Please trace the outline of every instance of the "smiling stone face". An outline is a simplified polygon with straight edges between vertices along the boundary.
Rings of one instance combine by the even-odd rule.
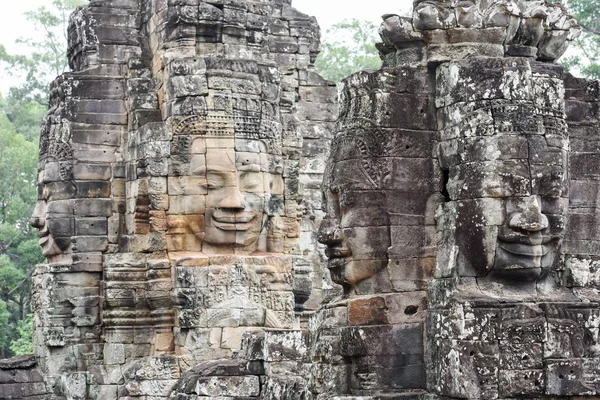
[[[183,91],[187,83],[184,72],[200,67],[205,74],[201,89],[207,84],[208,98],[185,96],[181,108],[173,110],[183,114],[172,116],[168,126],[173,134],[168,145],[170,154],[167,183],[168,187],[167,238],[170,252],[192,252],[205,255],[222,254],[246,255],[256,252],[285,253],[285,228],[294,228],[290,218],[296,218],[295,209],[284,210],[284,195],[282,121],[279,102],[280,73],[273,65],[207,58],[203,59],[178,59],[170,64],[171,84]],[[224,78],[232,74],[235,78]]]
[[[504,224],[499,227],[494,262],[491,275],[499,278],[514,279],[534,279],[540,276],[543,270],[548,271],[557,257],[560,244],[564,236],[564,221],[568,202],[562,196],[565,176],[566,156],[565,151],[560,151],[556,166],[546,166],[557,173],[536,171],[532,168],[528,168],[530,174],[522,179],[529,179],[531,186],[531,196],[504,199]]]
[[[206,178],[207,202],[205,243],[214,244],[249,245],[256,242],[262,224],[264,207],[264,181],[259,164],[246,164],[235,161],[236,155],[234,151],[211,150],[207,152],[207,167],[205,173]]]
[[[444,246],[443,256],[438,262],[439,270],[458,268],[460,276],[485,278],[507,282],[533,282],[547,274],[558,256],[564,234],[565,218],[568,206],[568,142],[563,108],[558,100],[563,92],[562,82],[544,73],[537,73],[521,61],[506,61],[495,77],[499,88],[486,92],[472,83],[476,78],[473,66],[487,61],[473,61],[446,66],[437,73],[442,83],[438,103],[445,118],[440,144],[440,162],[445,171],[447,201],[444,205],[445,216],[439,219]]]
[[[566,151],[562,149],[536,149],[537,136],[532,138],[513,136],[507,140],[519,142],[532,156],[525,153],[523,159],[502,159],[491,161],[465,163],[450,168],[447,187],[451,201],[445,205],[455,213],[454,227],[461,274],[465,276],[488,276],[501,279],[532,280],[539,278],[543,270],[548,270],[556,258],[560,243],[564,234],[564,217],[568,203],[564,196]],[[488,148],[495,148],[507,137],[500,136],[484,139]],[[546,165],[534,164],[541,158],[547,161]],[[479,146],[480,140],[475,140],[470,146]]]
[[[204,115],[184,118],[175,129],[176,133],[172,147],[180,153],[172,157],[172,170],[179,175],[168,177],[170,209],[168,217],[171,251],[200,251],[206,254],[249,254],[257,251],[282,253],[283,249],[283,231],[282,226],[284,184],[281,151],[273,140],[277,138],[279,128],[276,122],[263,120],[260,115],[249,113],[239,113],[228,115],[218,111],[209,111]]]
[[[200,186],[206,193],[205,227],[203,247],[203,253],[213,253],[222,251],[223,247],[236,249],[236,251],[250,253],[257,250],[267,251],[263,228],[268,228],[271,223],[268,210],[270,204],[281,190],[282,175],[281,169],[270,172],[267,161],[279,157],[263,154],[247,152],[237,152],[232,148],[206,148],[206,166],[197,169],[193,172],[204,179]]]

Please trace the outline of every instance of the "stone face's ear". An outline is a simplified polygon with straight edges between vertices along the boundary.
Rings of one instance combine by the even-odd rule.
[[[287,235],[291,236],[299,234],[297,231],[296,227],[288,227],[286,232],[286,227],[283,222],[282,218],[278,217],[272,217],[267,220],[265,224],[268,224],[267,238],[267,242],[266,247],[268,252],[277,253],[283,253],[284,249],[284,237]]]

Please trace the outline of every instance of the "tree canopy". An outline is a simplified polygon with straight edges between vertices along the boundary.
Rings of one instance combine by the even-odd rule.
[[[8,117],[6,113],[0,113],[0,120],[0,188],[0,327],[0,354],[5,357],[30,349],[25,345],[32,342],[24,321],[30,321],[30,278],[35,265],[43,261],[38,241],[37,233],[29,224],[31,213],[36,201],[37,149],[37,136],[28,140],[24,135],[18,132],[16,126]],[[30,337],[21,337],[25,333]],[[16,342],[22,343],[17,347]]]
[[[25,13],[27,18],[37,29],[45,34],[40,39],[26,38],[21,38],[16,41],[30,50],[27,54],[9,54],[4,46],[0,44],[0,60],[6,64],[5,72],[14,76],[24,78],[23,84],[10,89],[11,95],[16,98],[30,101],[32,100],[46,106],[47,99],[48,85],[55,77],[68,70],[68,64],[66,55],[67,47],[67,29],[69,16],[76,7],[86,3],[82,0],[51,0],[49,6],[42,6],[36,10]]]
[[[381,65],[381,61],[374,43],[379,41],[377,32],[379,28],[371,22],[354,19],[343,21],[334,25],[325,32],[324,38],[321,46],[322,50],[315,64],[315,69],[325,78],[332,81],[338,82],[343,78],[355,72],[365,69],[378,69]]]
[[[567,57],[563,60],[563,64],[570,70],[578,69],[582,76],[593,79],[600,79],[600,3],[596,0],[568,0],[566,5],[568,9],[577,20],[583,29],[583,35],[573,44],[579,54]]]

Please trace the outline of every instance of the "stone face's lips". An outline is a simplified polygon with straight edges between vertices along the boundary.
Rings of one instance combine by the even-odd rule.
[[[557,238],[547,235],[543,235],[540,233],[527,235],[521,233],[515,232],[499,236],[499,242],[510,243],[514,243],[528,245],[533,246],[546,244]]]
[[[45,226],[44,224],[43,228],[38,231],[38,236],[41,238],[45,237],[49,235],[49,230],[46,224]]]
[[[327,268],[330,269],[340,268],[345,266],[347,261],[346,260],[345,258],[329,258],[327,264]]]
[[[503,250],[507,252],[518,256],[533,257],[542,257],[549,253],[551,248],[548,244],[557,238],[539,233],[529,235],[516,232],[505,236],[499,237],[498,242],[498,246]]]
[[[47,257],[52,255],[56,252],[55,248],[55,244],[50,231],[46,223],[38,232],[39,239],[38,243],[42,250],[43,257]]]
[[[49,241],[50,232],[46,224],[43,228],[38,231],[39,241],[39,245],[43,247],[44,244]]]
[[[546,255],[550,250],[549,246],[537,245],[533,245],[517,243],[506,243],[500,242],[499,247],[505,251],[518,256],[537,257],[541,257]]]
[[[513,265],[508,265],[501,268],[505,271],[513,271],[526,270],[530,271],[537,270],[541,271],[541,267],[536,265],[529,266],[517,264],[511,264]]]
[[[253,224],[256,214],[251,212],[241,212],[237,213],[225,212],[217,210],[213,213],[212,218],[214,224],[217,228],[228,231],[245,231],[251,228]]]
[[[340,268],[344,267],[348,261],[348,257],[352,256],[352,252],[347,248],[335,247],[327,247],[325,250],[325,254],[328,259],[327,266],[329,269]]]
[[[352,254],[350,250],[345,248],[333,247],[327,247],[325,251],[325,255],[330,259],[341,258],[345,258],[351,255]]]

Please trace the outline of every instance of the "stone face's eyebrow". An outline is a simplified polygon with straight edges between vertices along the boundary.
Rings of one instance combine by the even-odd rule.
[[[262,167],[258,164],[254,163],[242,163],[238,162],[237,164],[236,162],[236,168],[238,171],[255,172],[260,172]]]
[[[234,172],[230,169],[219,166],[211,166],[207,167],[203,166],[196,169],[191,172],[195,175],[202,175],[210,173],[217,173]],[[239,171],[250,172],[260,172],[261,170],[260,165],[254,163],[252,164],[245,164],[237,163],[235,168]]]
[[[230,169],[218,166],[209,166],[208,168],[206,167],[200,167],[194,170],[193,169],[193,174],[198,175],[210,173],[215,173],[232,172]]]

